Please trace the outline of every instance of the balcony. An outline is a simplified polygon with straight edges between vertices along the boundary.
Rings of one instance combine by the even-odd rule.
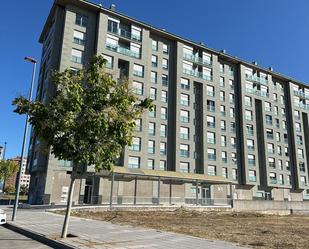
[[[294,95],[299,97],[309,99],[309,94],[307,94],[304,92],[300,90],[297,91],[297,90],[292,91],[294,92]]]
[[[189,118],[185,116],[180,116],[180,121],[186,123],[190,122],[189,121]]]
[[[183,58],[189,61],[205,66],[210,67],[212,66],[212,62],[204,59],[195,55],[189,54],[184,53],[183,56]]]
[[[133,34],[129,31],[123,29],[117,28],[111,27],[113,26],[108,26],[108,32],[112,33],[127,39],[139,42],[141,42],[141,36],[137,36]]]
[[[185,150],[180,150],[180,155],[181,157],[185,157],[188,158],[189,156],[189,151]]]
[[[255,159],[248,159],[249,166],[250,165],[255,165],[256,163]]]
[[[277,184],[277,179],[275,178],[270,178],[270,183],[273,184]]]
[[[186,140],[190,139],[189,138],[189,135],[185,133],[180,133],[180,138]]]
[[[140,58],[140,53],[136,53],[136,52],[130,50],[130,49],[123,47],[121,47],[121,46],[108,43],[106,43],[106,47],[107,49],[112,51],[115,52],[128,56],[135,58]]]
[[[249,176],[249,181],[252,182],[256,182],[256,176]]]
[[[246,80],[257,83],[264,85],[268,85],[268,80],[264,78],[259,77],[255,75],[250,75],[246,74]]]
[[[294,106],[297,107],[307,110],[309,110],[309,104],[305,104],[297,102],[294,102]]]
[[[208,154],[208,160],[211,161],[216,161],[216,154]]]
[[[264,91],[261,91],[256,89],[246,88],[246,92],[252,94],[254,94],[261,97],[265,97],[267,98],[269,97],[269,93]]]
[[[188,75],[203,79],[208,81],[212,81],[212,76],[203,74],[202,72],[192,71],[194,70],[183,69],[183,73]]]

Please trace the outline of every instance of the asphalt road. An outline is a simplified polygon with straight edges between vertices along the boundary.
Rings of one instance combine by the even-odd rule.
[[[43,249],[52,248],[31,239],[20,234],[5,228],[4,227],[0,225],[0,249]]]

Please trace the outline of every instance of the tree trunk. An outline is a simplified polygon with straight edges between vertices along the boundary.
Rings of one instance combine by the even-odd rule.
[[[69,222],[71,211],[73,195],[75,182],[75,176],[71,175],[71,181],[69,189],[69,194],[68,196],[67,207],[64,222],[62,230],[61,238],[66,238],[67,236]],[[73,172],[72,173],[73,175]]]

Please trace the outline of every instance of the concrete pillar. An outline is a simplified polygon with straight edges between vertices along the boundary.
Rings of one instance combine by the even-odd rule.
[[[173,204],[172,203],[172,184],[170,181],[169,188],[169,205]]]
[[[198,205],[198,180],[196,180],[196,205]]]
[[[113,192],[114,178],[114,172],[112,172],[111,178],[111,182],[110,197],[110,209],[112,209],[113,196]]]
[[[160,182],[161,184],[160,178],[159,176],[158,181],[158,205],[160,205],[160,184],[161,186]]]
[[[136,201],[137,189],[137,177],[135,177],[135,178],[134,182],[135,180],[134,185],[134,205],[136,205]]]

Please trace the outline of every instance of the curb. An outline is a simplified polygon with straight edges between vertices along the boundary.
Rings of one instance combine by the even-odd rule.
[[[8,229],[23,235],[27,237],[42,243],[53,248],[60,249],[77,249],[77,247],[69,245],[63,242],[54,240],[47,237],[46,236],[27,229],[23,228],[11,223],[6,223],[2,226]]]

